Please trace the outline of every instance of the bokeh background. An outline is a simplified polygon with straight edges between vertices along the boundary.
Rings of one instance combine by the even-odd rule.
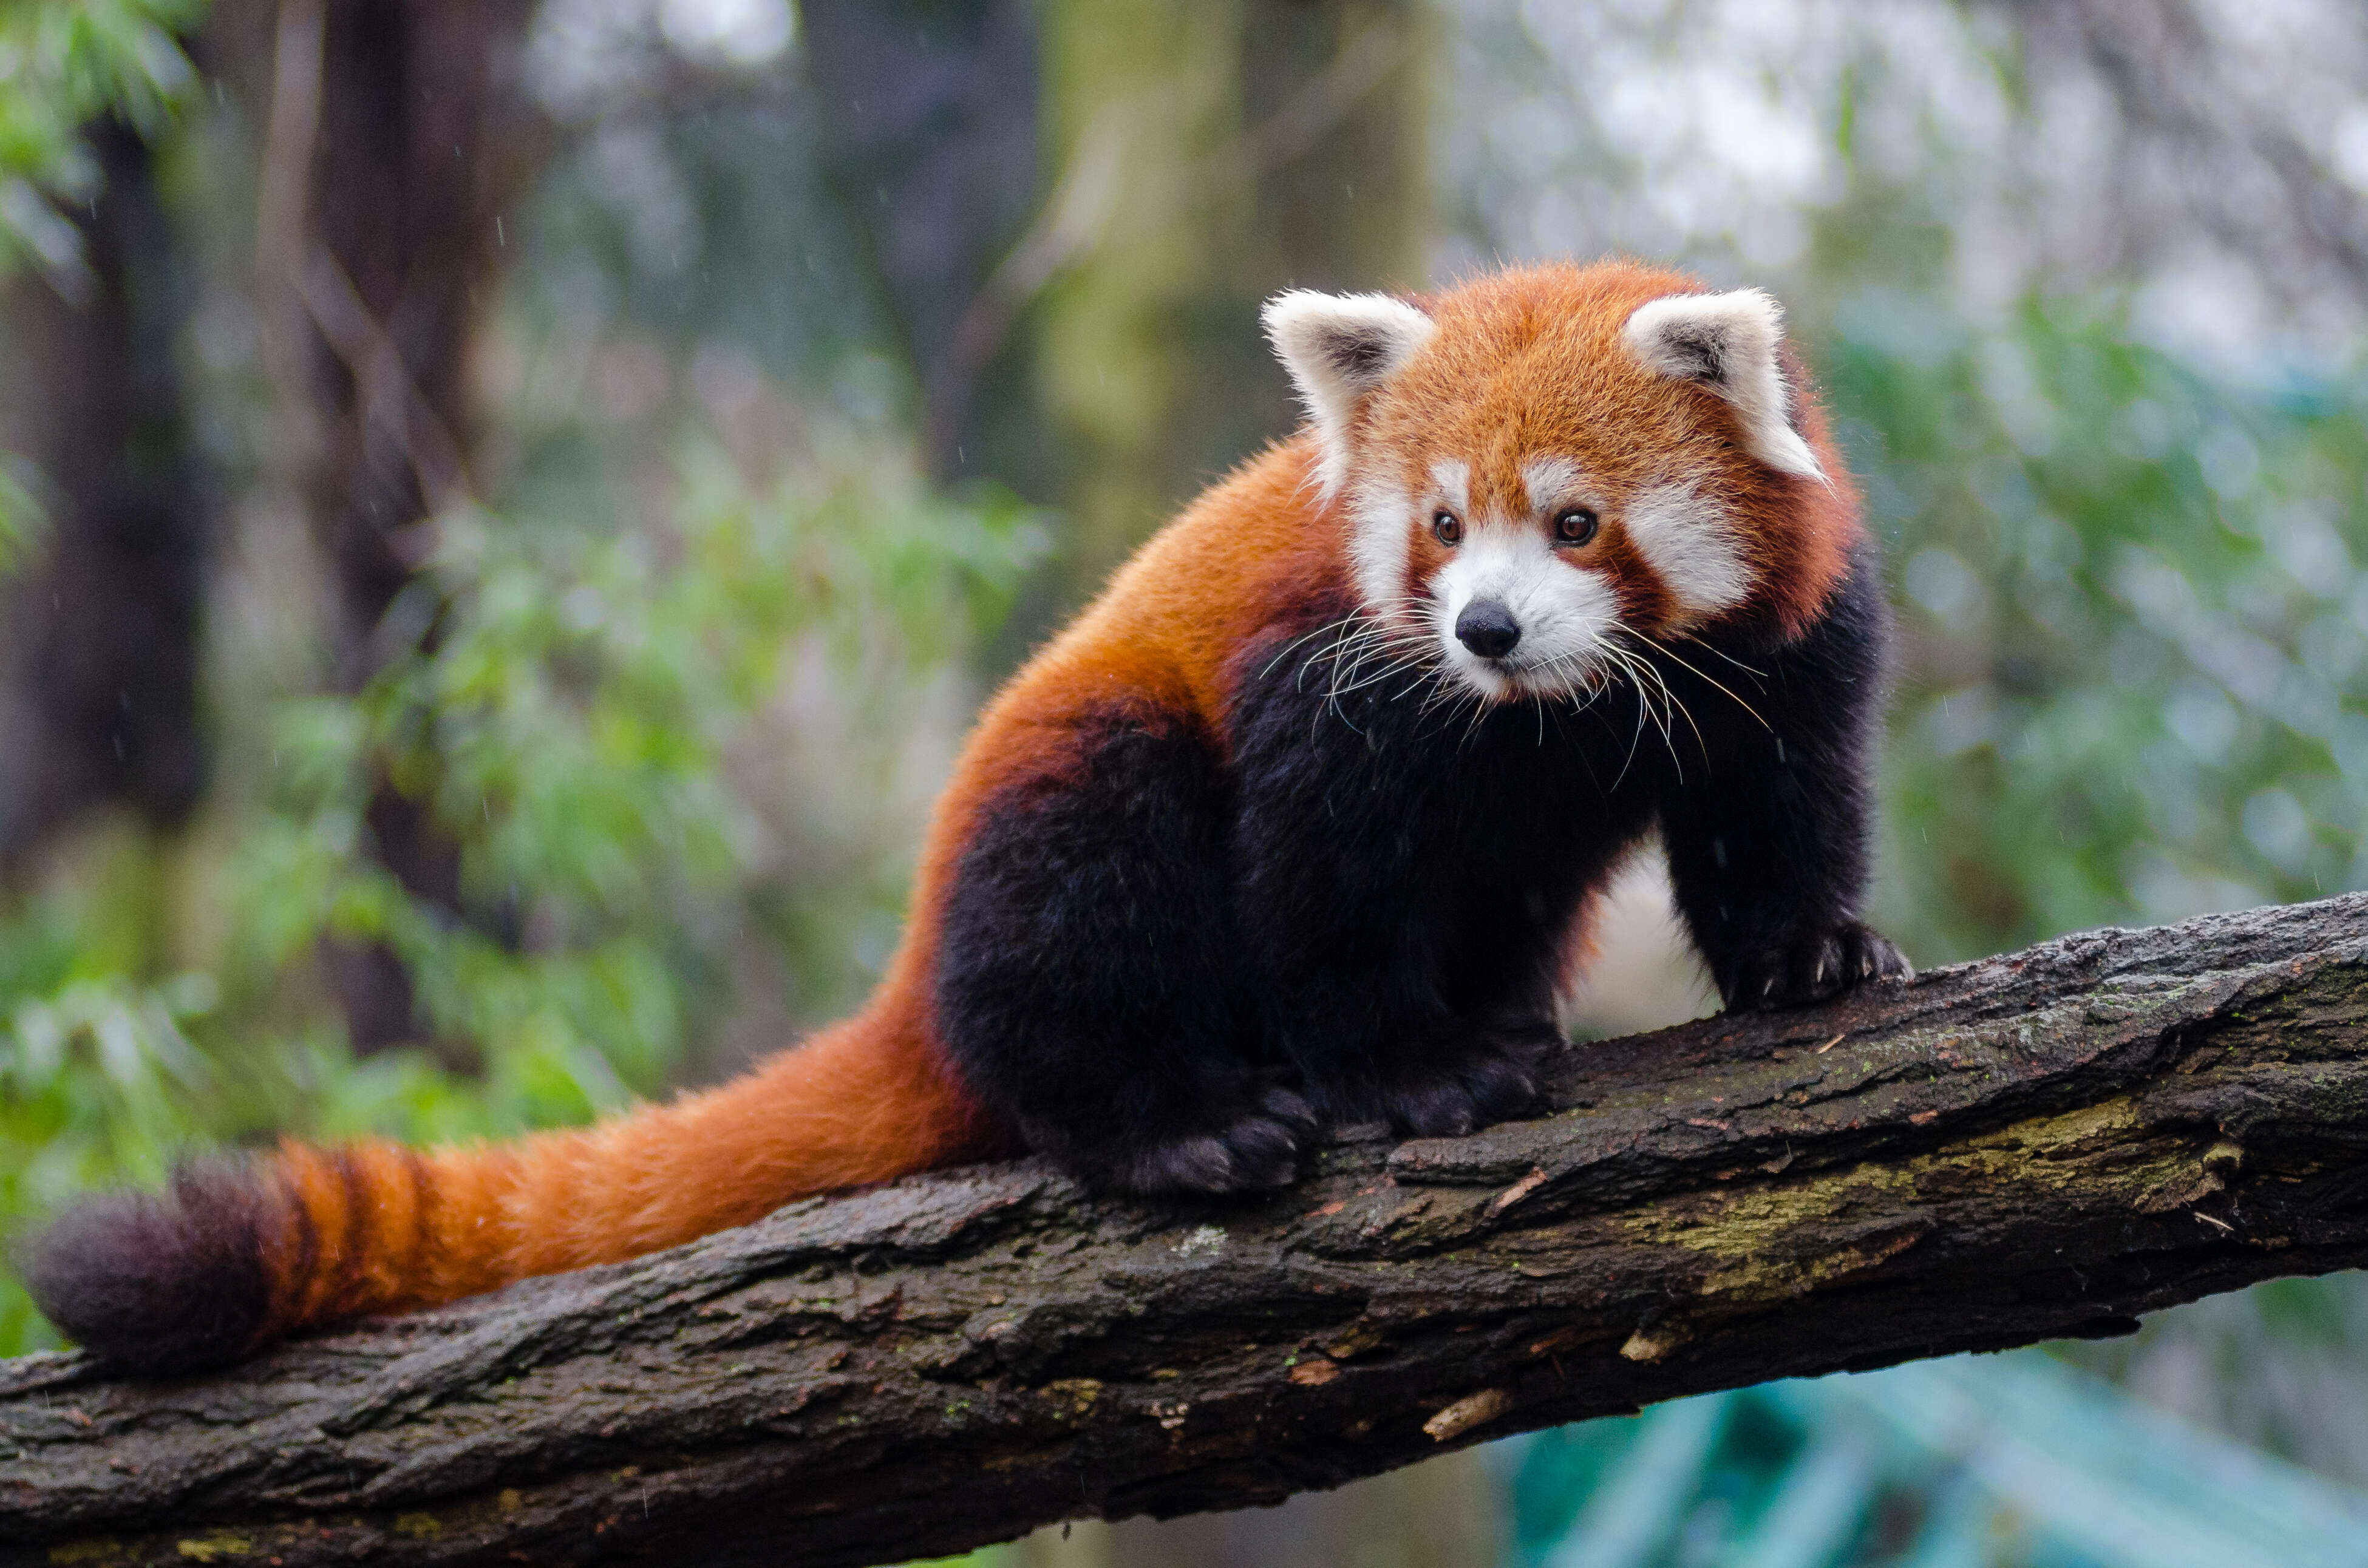
[[[368,1131],[438,1141],[563,1124],[722,1074],[854,1004],[891,949],[921,822],[970,711],[1179,501],[1293,420],[1254,317],[1279,287],[1422,289],[1506,259],[1633,253],[1782,295],[1887,542],[1901,631],[1875,915],[1926,966],[2052,935],[2368,887],[2368,17],[2348,0],[6,0],[0,15],[0,1224],[15,1227],[92,1184],[156,1180],[178,1149]],[[1272,1511],[1053,1532],[978,1556],[987,1564],[2209,1564],[2356,1562],[2368,1503],[2368,1290],[2342,1278],[2279,1283],[2157,1315],[2132,1340],[1746,1391],[1495,1446]],[[1573,1024],[1600,1033],[1689,1017],[1708,1002],[1649,863],[1622,884],[1621,933]],[[0,1276],[0,1353],[55,1343],[13,1282]]]

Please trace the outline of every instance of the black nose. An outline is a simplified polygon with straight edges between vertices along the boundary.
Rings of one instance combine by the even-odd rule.
[[[1455,635],[1471,652],[1483,657],[1500,658],[1510,653],[1520,642],[1520,627],[1506,605],[1497,599],[1473,600],[1460,612],[1455,626]]]

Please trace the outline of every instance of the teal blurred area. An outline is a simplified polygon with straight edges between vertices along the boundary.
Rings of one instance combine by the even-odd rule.
[[[2368,1532],[2368,1495],[2150,1408],[2038,1351],[1913,1364],[1871,1373],[1788,1381],[1668,1403],[1641,1415],[1513,1439],[1492,1451],[1512,1497],[1512,1541],[1505,1562],[1524,1568],[2328,1568],[2360,1562]]]
[[[1367,1568],[2350,1568],[2368,1552],[2368,1493],[2165,1411],[2044,1349],[1909,1364],[1873,1372],[1788,1381],[1668,1403],[1642,1413],[1510,1438],[1432,1464],[1264,1510],[1169,1522],[1077,1526],[972,1555],[975,1568],[1247,1568],[1315,1562]]]

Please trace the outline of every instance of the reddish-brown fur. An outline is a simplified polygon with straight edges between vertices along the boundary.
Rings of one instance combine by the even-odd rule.
[[[1737,445],[1733,410],[1696,388],[1653,374],[1622,349],[1620,331],[1639,304],[1671,294],[1702,290],[1685,275],[1616,261],[1588,267],[1530,267],[1491,275],[1425,301],[1439,334],[1375,401],[1362,433],[1365,469],[1382,453],[1407,490],[1420,492],[1432,461],[1445,457],[1472,462],[1472,507],[1520,515],[1525,507],[1519,464],[1540,452],[1574,458],[1616,508],[1650,483],[1684,474],[1701,479],[1727,509],[1759,587],[1733,615],[1771,617],[1783,635],[1796,635],[1814,620],[1845,574],[1859,531],[1857,502],[1820,409],[1812,402],[1798,412],[1801,433],[1829,477],[1824,485],[1802,485],[1751,460]],[[1610,567],[1635,625],[1657,628],[1668,611],[1657,580],[1638,562],[1614,521],[1590,551],[1587,563]],[[1444,562],[1445,552],[1417,518],[1411,532],[1413,573],[1418,580]]]
[[[1224,735],[1228,658],[1292,604],[1346,583],[1344,506],[1319,494],[1313,438],[1304,433],[1252,459],[1146,543],[1089,608],[1005,686],[983,713],[939,801],[922,856],[905,937],[877,994],[861,1013],[730,1085],[586,1130],[539,1135],[510,1145],[417,1153],[379,1142],[327,1152],[288,1143],[268,1161],[269,1333],[365,1312],[404,1309],[495,1288],[518,1278],[630,1257],[756,1219],[794,1197],[1008,1151],[1012,1141],[976,1108],[951,1071],[933,1020],[934,956],[946,890],[983,804],[1018,779],[1070,767],[1080,717],[1124,708],[1190,717],[1210,735]],[[1715,475],[1762,586],[1736,614],[1772,616],[1788,633],[1810,622],[1846,572],[1856,513],[1820,414],[1806,410],[1802,432],[1834,481],[1809,499],[1738,452],[1730,411],[1713,396],[1649,373],[1622,352],[1618,334],[1636,304],[1700,287],[1690,278],[1628,264],[1506,271],[1424,301],[1440,331],[1374,403],[1357,435],[1360,464],[1398,463],[1412,488],[1435,456],[1471,460],[1475,501],[1516,509],[1520,459],[1545,450],[1573,457],[1619,497],[1661,476],[1679,452],[1692,472]],[[1602,561],[1634,563],[1614,528],[1600,542]],[[1417,525],[1412,539],[1417,572],[1439,548]],[[1617,572],[1631,592],[1649,592],[1649,573]]]

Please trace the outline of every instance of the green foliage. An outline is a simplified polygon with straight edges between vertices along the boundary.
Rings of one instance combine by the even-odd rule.
[[[186,1031],[213,1008],[218,988],[209,976],[187,973],[151,983],[126,975],[117,949],[85,921],[44,906],[0,922],[0,1229],[97,1181],[126,1176],[154,1180],[217,1095],[216,1076]],[[59,209],[95,198],[99,173],[82,135],[90,120],[113,114],[146,133],[162,129],[198,81],[175,36],[202,13],[202,0],[17,0],[0,7],[0,278],[29,261],[71,298],[85,283],[79,233]],[[13,460],[0,459],[0,579],[8,576],[38,547],[45,518]],[[14,1281],[0,1278],[0,1355],[51,1341]]]
[[[1892,546],[1907,658],[1886,792],[1891,848],[1884,917],[1924,961],[1983,954],[2070,929],[2332,892],[2368,880],[2359,824],[2368,794],[2368,582],[2360,573],[2368,408],[2353,383],[2258,383],[2208,376],[2133,339],[2117,312],[2075,300],[2035,302],[1996,328],[1979,331],[1927,298],[1867,294],[1843,309],[1827,358],[1833,397]]]
[[[768,734],[788,689],[854,691],[871,719],[831,761],[868,790],[893,769],[882,755],[1005,612],[1044,534],[1025,510],[994,494],[958,503],[928,492],[897,446],[848,437],[774,485],[753,489],[712,445],[687,444],[672,530],[592,535],[465,513],[442,518],[433,559],[389,624],[412,627],[412,642],[358,695],[290,699],[276,714],[275,800],[235,837],[222,971],[140,982],[104,928],[44,904],[0,924],[0,1221],[41,1212],[72,1192],[127,1179],[154,1182],[183,1145],[286,1130],[444,1141],[582,1121],[705,1067],[695,1050],[732,999],[728,964],[735,948],[759,948],[787,965],[815,1011],[846,1006],[870,983],[896,926],[916,835],[904,818],[872,858],[804,888],[782,881],[781,825],[798,815]],[[361,1061],[350,1054],[311,976],[324,943],[386,944],[412,974],[431,1039]],[[368,852],[373,806],[423,810],[461,854],[457,907],[407,890]],[[48,1342],[14,1284],[0,1285],[0,1354]]]
[[[2140,1333],[2123,1339],[2066,1344],[2054,1348],[2056,1354],[2251,1446],[2337,1476],[2355,1487],[2368,1486],[2368,1456],[2362,1443],[2362,1369],[2368,1359],[2368,1280],[2355,1274],[2277,1279],[2147,1317]]]
[[[1635,1418],[1598,1421],[1515,1440],[1497,1450],[1511,1473],[1513,1563],[1668,1568],[1711,1563],[1788,1564],[1794,1568],[1874,1568],[1878,1565],[1996,1564],[1998,1568],[2279,1568],[2348,1561],[2368,1510],[2368,1497],[2187,1426],[2034,1351],[1917,1363],[1880,1372],[1780,1382],[1662,1404]]]
[[[204,0],[14,0],[0,7],[0,273],[30,260],[70,287],[82,267],[79,235],[58,209],[96,196],[98,173],[83,138],[83,129],[93,119],[114,114],[147,135],[161,130],[197,85],[197,75],[176,38],[203,14]]]
[[[1042,531],[1008,501],[957,505],[880,481],[882,453],[865,450],[754,494],[715,450],[696,444],[685,459],[677,534],[595,536],[502,526],[476,514],[446,517],[433,563],[411,589],[416,643],[355,698],[315,697],[286,707],[277,731],[280,809],[243,846],[242,971],[282,977],[324,941],[386,945],[404,961],[436,1042],[483,1062],[473,1132],[574,1122],[659,1090],[683,1067],[724,988],[716,966],[742,930],[782,927],[798,893],[772,884],[763,759],[738,757],[802,654],[891,708],[1000,619]],[[369,813],[389,793],[427,814],[461,858],[458,909],[410,892],[369,851]],[[901,897],[903,855],[862,892],[892,922]],[[430,1074],[406,1092],[449,1096],[449,1084]]]
[[[162,130],[196,88],[198,76],[176,38],[204,12],[204,0],[10,0],[0,6],[0,280],[29,262],[71,299],[87,287],[80,232],[61,211],[96,198],[100,176],[83,133],[93,119],[114,114],[147,135]],[[0,460],[0,579],[13,572],[38,543],[43,517],[13,460]]]
[[[217,687],[225,733],[244,737],[200,827],[180,843],[138,834],[0,908],[0,1231],[94,1185],[155,1180],[184,1147],[297,1132],[446,1141],[575,1121],[732,1065],[858,1001],[892,949],[925,805],[947,756],[915,739],[958,734],[971,653],[1005,618],[1044,530],[1004,495],[937,496],[877,413],[850,426],[746,377],[732,384],[795,423],[795,454],[770,464],[719,444],[712,417],[677,404],[622,447],[563,403],[556,425],[512,420],[531,457],[500,509],[438,518],[431,558],[381,631],[379,676],[356,695],[276,697],[253,680]],[[0,6],[0,274],[28,261],[71,298],[84,280],[73,209],[97,193],[83,127],[110,113],[153,135],[187,106],[198,80],[175,40],[201,16],[201,0],[40,0]],[[324,986],[324,954],[375,946],[397,955],[414,983],[422,1040],[358,1060]],[[389,874],[371,849],[385,813],[418,813],[458,855],[459,885],[428,897]],[[40,517],[27,488],[0,472],[0,574],[37,546]],[[550,205],[559,262],[523,279],[582,278],[607,253],[572,228],[566,184]],[[51,1342],[14,1284],[0,1278],[0,1355]],[[774,371],[838,375],[862,358],[837,350]],[[737,247],[748,277],[783,277],[771,244]],[[791,307],[765,294],[758,314],[828,323],[848,312]],[[653,499],[674,428],[672,506]],[[243,777],[268,737],[273,767],[259,783]],[[583,324],[540,321],[543,345]],[[723,207],[771,213],[768,202],[741,194]]]
[[[218,988],[205,974],[183,974],[152,985],[131,981],[105,960],[105,946],[51,909],[0,925],[0,1227],[97,1184],[129,1178],[154,1182],[220,1094],[216,1073],[186,1031],[212,1010]],[[54,1343],[13,1280],[0,1279],[0,1355]]]
[[[32,491],[24,483],[6,457],[0,457],[0,581],[5,581],[38,549],[46,528],[46,517]]]

